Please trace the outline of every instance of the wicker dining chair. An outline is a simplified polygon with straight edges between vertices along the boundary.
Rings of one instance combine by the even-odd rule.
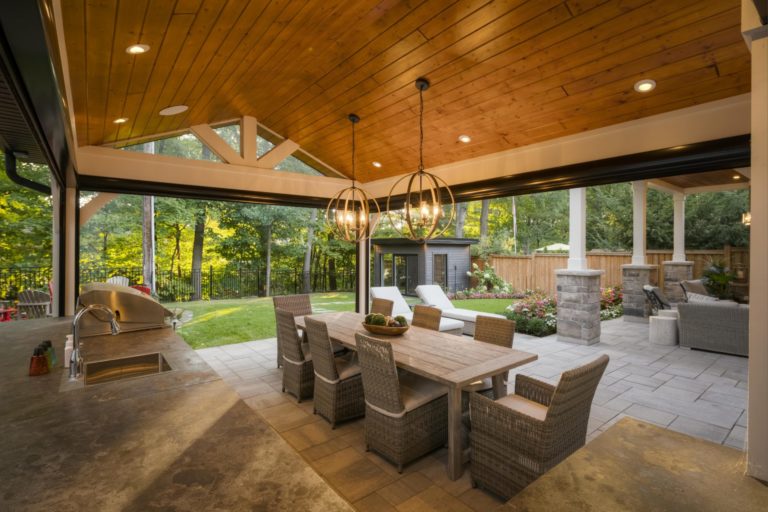
[[[442,312],[439,308],[422,305],[415,305],[413,309],[413,313],[412,326],[420,327],[436,331],[439,331]]]
[[[300,295],[273,296],[273,304],[276,311],[279,308],[289,312],[294,316],[301,316],[313,314],[312,308],[309,294],[302,294]],[[282,365],[283,361],[282,356],[282,347],[278,336],[276,363],[279,369]],[[303,331],[301,334],[303,338]],[[300,328],[297,332],[301,331]]]
[[[312,398],[314,390],[314,374],[312,357],[306,347],[302,347],[301,339],[298,335],[293,313],[276,307],[278,344],[282,346],[282,353],[284,369],[282,390],[295,396],[299,402],[306,398]]]
[[[478,315],[475,326],[474,341],[489,343],[508,348],[512,348],[513,344],[515,329],[515,322],[509,319]],[[490,398],[502,398],[500,397],[494,397],[492,379],[488,377],[473,383],[463,389],[463,391],[470,392],[478,392]],[[465,393],[462,398],[463,406],[463,410],[467,410],[469,397]],[[506,385],[508,381],[509,370],[507,372],[504,380]]]
[[[382,314],[386,316],[391,316],[393,310],[394,302],[390,300],[381,298],[373,298],[370,313],[375,314]]]
[[[334,356],[333,350],[326,323],[312,318],[306,318],[306,330],[314,367],[314,412],[320,415],[331,423],[332,430],[338,422],[359,417],[365,415],[365,404],[360,366],[350,358],[338,358]]]
[[[356,340],[365,396],[365,435],[366,449],[374,451],[397,466],[397,471],[401,473],[404,465],[436,449],[443,447],[447,442],[447,389],[437,383],[410,373],[398,375],[391,344],[357,333]]]
[[[609,360],[608,355],[603,355],[582,367],[563,372],[557,387],[520,374],[516,378],[515,393],[495,401],[477,393],[470,394],[470,412],[472,431],[470,436],[471,452],[471,476],[473,485],[479,485],[507,500],[585,444],[592,399]]]

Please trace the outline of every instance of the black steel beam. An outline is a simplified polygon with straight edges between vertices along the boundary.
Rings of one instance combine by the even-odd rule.
[[[18,174],[17,167],[17,161],[15,155],[11,152],[7,151],[4,153],[5,161],[5,166],[6,174],[11,181],[21,186],[26,187],[46,195],[51,195],[51,188],[48,186],[28,179]]]

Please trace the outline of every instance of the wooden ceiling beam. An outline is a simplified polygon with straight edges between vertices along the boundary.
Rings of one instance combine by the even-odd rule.
[[[190,131],[204,144],[225,163],[241,165],[249,165],[240,154],[239,154],[223,139],[208,125],[195,125],[190,127]]]
[[[240,141],[241,155],[244,161],[250,163],[258,163],[257,148],[258,121],[253,116],[243,116],[240,123]]]
[[[273,168],[292,154],[299,149],[299,145],[295,142],[289,139],[286,139],[261,157],[258,161],[260,167]]]

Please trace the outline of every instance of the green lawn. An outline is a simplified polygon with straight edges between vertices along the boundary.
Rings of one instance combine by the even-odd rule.
[[[194,349],[218,346],[274,337],[276,333],[274,312],[272,298],[256,298],[189,302],[164,304],[168,309],[179,308],[185,310],[185,318],[191,314],[191,319],[185,321],[178,332],[187,343]],[[354,311],[354,293],[348,292],[312,294],[311,299],[314,312],[319,313],[331,311]],[[506,307],[512,303],[512,299],[469,299],[453,301],[456,307],[484,312],[503,314]],[[411,304],[420,302],[416,297],[406,297],[407,302]]]
[[[512,304],[516,300],[512,299],[468,299],[464,300],[453,300],[452,303],[457,308],[465,309],[489,313],[494,313],[503,315],[506,307]]]
[[[190,302],[163,304],[169,309],[180,308],[192,314],[191,320],[186,321],[178,332],[193,349],[203,348],[274,337],[276,335],[275,320],[272,298],[257,298]],[[355,304],[353,293],[345,292],[312,294],[311,299],[314,312],[343,311],[353,311]]]

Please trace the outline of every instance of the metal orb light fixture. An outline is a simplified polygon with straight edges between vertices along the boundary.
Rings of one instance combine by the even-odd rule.
[[[416,241],[423,241],[438,237],[450,226],[455,214],[455,203],[453,195],[446,182],[439,177],[424,170],[423,155],[423,142],[424,138],[423,123],[424,111],[423,92],[431,86],[427,78],[418,78],[415,85],[419,91],[420,110],[419,115],[419,166],[416,172],[404,176],[395,182],[390,191],[386,207],[388,216],[395,230],[403,236]],[[403,209],[393,212],[392,208],[397,201],[392,196],[402,183],[406,184]]]
[[[363,189],[356,186],[355,163],[356,154],[355,133],[355,126],[361,119],[355,114],[349,114],[348,118],[352,124],[352,185],[342,190],[331,199],[326,210],[326,222],[338,237],[348,242],[355,243],[369,238],[375,229],[380,215],[380,209],[376,200]],[[374,210],[370,209],[373,204]]]

